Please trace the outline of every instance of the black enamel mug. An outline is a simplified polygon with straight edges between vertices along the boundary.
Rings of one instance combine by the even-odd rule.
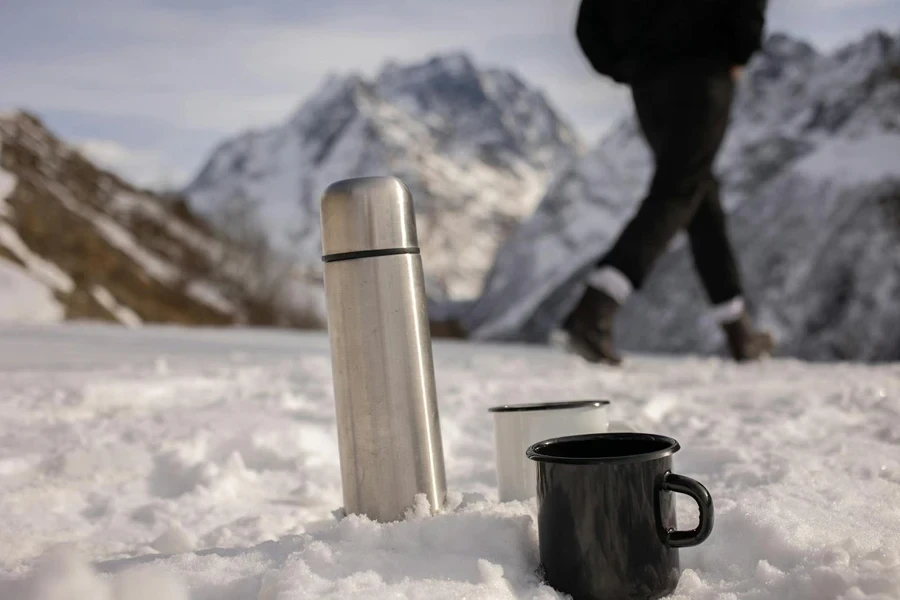
[[[557,591],[569,594],[576,600],[653,600],[669,594],[676,588],[681,574],[678,549],[702,543],[711,533],[714,521],[713,502],[706,488],[695,480],[672,472],[672,455],[681,448],[675,439],[659,435],[627,432],[591,434],[565,437],[539,442],[529,447],[525,455],[536,463],[539,544],[541,565],[546,582]],[[698,527],[692,530],[677,530],[674,491],[693,497],[700,507]]]

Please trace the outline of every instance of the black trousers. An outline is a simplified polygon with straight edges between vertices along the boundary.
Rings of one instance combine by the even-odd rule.
[[[616,242],[599,264],[615,267],[629,279],[635,289],[639,289],[653,265],[679,231],[686,228],[695,265],[710,301],[719,304],[742,294],[739,272],[727,232],[725,215],[720,202],[719,184],[712,170],[714,161],[727,129],[734,92],[734,84],[726,64],[720,61],[698,59],[661,68],[638,75],[632,83],[632,94],[641,128],[655,158],[655,170],[649,190],[641,205]]]

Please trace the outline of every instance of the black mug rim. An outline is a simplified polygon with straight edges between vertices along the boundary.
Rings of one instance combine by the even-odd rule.
[[[536,411],[579,408],[589,406],[599,407],[609,405],[611,401],[605,400],[574,400],[572,401],[550,402],[519,404],[510,404],[494,406],[489,408],[488,412],[494,413]]]
[[[656,434],[633,432],[605,432],[558,437],[533,443],[526,451],[526,457],[534,461],[547,463],[588,465],[593,464],[620,464],[655,460],[667,457],[680,450],[680,443],[672,437]],[[594,439],[608,439],[628,441],[652,441],[664,443],[665,447],[653,451],[621,456],[605,457],[568,457],[552,456],[542,453],[543,449],[552,445],[584,441]]]

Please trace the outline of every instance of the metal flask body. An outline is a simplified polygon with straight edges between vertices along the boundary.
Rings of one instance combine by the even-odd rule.
[[[440,510],[445,502],[446,484],[424,279],[411,194],[405,184],[393,177],[366,177],[340,181],[330,185],[321,198],[321,219],[324,272],[344,507],[346,514],[361,514],[380,522],[398,521],[415,502],[416,494],[425,494],[433,510]]]

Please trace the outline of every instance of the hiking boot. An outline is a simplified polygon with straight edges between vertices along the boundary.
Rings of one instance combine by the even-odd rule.
[[[568,348],[590,363],[603,363],[611,365],[619,365],[623,360],[614,348],[613,333],[614,316],[620,306],[614,299],[605,293],[589,286],[577,306],[564,321],[563,328],[568,335]]]
[[[743,313],[737,320],[722,324],[723,329],[731,355],[737,362],[753,361],[770,355],[775,346],[774,340],[768,332],[757,330],[753,325],[747,313]]]

